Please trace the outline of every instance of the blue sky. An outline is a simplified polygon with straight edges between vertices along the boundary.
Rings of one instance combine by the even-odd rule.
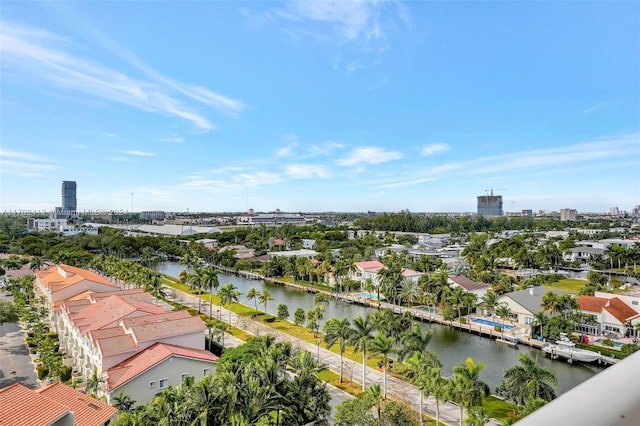
[[[60,181],[78,181],[78,210],[130,209],[133,194],[134,210],[207,211],[283,210],[290,211],[476,211],[476,197],[491,188],[503,195],[505,209],[608,211],[613,205],[628,211],[640,201],[640,3],[636,2],[217,2],[1,2],[0,87],[0,210],[49,209],[60,204]]]

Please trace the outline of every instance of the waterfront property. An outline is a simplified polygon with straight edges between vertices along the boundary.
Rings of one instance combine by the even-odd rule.
[[[640,297],[600,292],[596,292],[594,296],[582,295],[578,296],[577,301],[581,311],[585,316],[586,320],[576,328],[579,331],[593,337],[603,336],[618,339],[628,335],[636,337],[640,336],[640,330],[637,329],[640,324]]]
[[[492,327],[496,327],[496,326],[500,327],[505,330],[508,330],[513,329],[517,326],[491,321],[486,319],[480,318],[471,317],[470,320],[475,323]]]
[[[541,312],[542,299],[545,294],[550,291],[562,297],[563,293],[556,289],[547,289],[541,286],[536,286],[523,290],[506,293],[500,296],[497,302],[506,304],[513,313],[515,322],[517,323],[529,325],[533,324],[535,315]]]
[[[361,292],[353,294],[354,297],[359,298],[370,300],[378,300],[378,296],[375,294],[374,294],[367,292]]]
[[[450,287],[454,289],[459,288],[463,289],[465,292],[475,294],[478,298],[482,298],[487,292],[490,287],[488,284],[474,281],[466,277],[461,275],[462,276],[453,276],[448,278],[448,282]]]

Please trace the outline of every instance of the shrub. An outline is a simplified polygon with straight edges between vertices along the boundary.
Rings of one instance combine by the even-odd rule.
[[[63,382],[68,382],[71,378],[73,368],[70,366],[63,366],[59,371],[60,376],[60,380]]]
[[[502,332],[502,327],[499,325],[495,325],[494,327],[494,331],[501,332]]]
[[[49,372],[49,370],[47,366],[43,364],[37,368],[37,375],[39,380],[44,380],[47,376]]]
[[[602,344],[605,346],[610,347],[610,348],[614,346],[614,341],[610,339],[606,339],[602,341]]]
[[[467,323],[467,319],[464,317],[463,317],[459,318],[459,320],[460,324],[464,324],[463,325]]]
[[[620,349],[620,350],[625,356],[633,353],[639,350],[640,350],[640,347],[636,345],[631,343],[626,343],[628,344],[623,344]]]

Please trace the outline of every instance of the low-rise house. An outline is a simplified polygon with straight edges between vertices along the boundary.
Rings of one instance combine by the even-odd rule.
[[[406,246],[399,244],[393,244],[391,245],[375,249],[375,255],[377,258],[381,258],[387,255],[394,253],[399,254],[403,252],[408,251],[408,249]]]
[[[311,239],[301,239],[303,249],[312,249],[315,247],[316,241],[317,240]]]
[[[58,426],[99,426],[108,425],[110,421],[118,412],[116,408],[61,383],[56,383],[34,391],[17,383],[0,390],[0,425],[7,426],[43,425]]]
[[[221,253],[222,252],[230,250],[236,251],[234,257],[239,260],[244,260],[253,258],[255,255],[255,250],[247,247],[243,245],[228,245],[230,246],[225,246],[220,249]]]
[[[551,291],[562,297],[563,293],[556,289],[548,289],[541,286],[535,286],[527,289],[506,293],[499,297],[498,302],[506,304],[513,313],[514,319],[517,323],[529,325],[534,324],[534,316],[542,311],[542,299],[545,294]]]
[[[406,268],[402,270],[401,274],[403,278],[403,279],[407,279],[412,281],[414,282],[418,282],[419,278],[424,274],[421,272],[410,269]]]
[[[462,275],[458,276],[452,276],[448,278],[448,283],[451,288],[462,288],[466,292],[475,294],[479,298],[483,297],[487,292],[491,285],[484,283],[480,282],[476,282]]]
[[[571,248],[563,256],[564,260],[569,261],[575,261],[577,260],[583,263],[585,263],[589,260],[595,256],[605,256],[605,250],[601,248],[595,247],[580,246]]]
[[[121,392],[130,397],[139,405],[148,404],[156,394],[171,386],[175,386],[185,381],[186,377],[193,377],[196,381],[213,373],[218,357],[207,351],[162,343],[155,344],[107,370],[105,376],[106,389],[105,393],[108,403]]]
[[[640,312],[632,307],[629,302],[638,301],[639,298],[626,295],[625,300],[617,295],[609,293],[597,292],[595,296],[579,295],[577,301],[581,312],[586,315],[590,319],[577,327],[577,330],[592,336],[604,335],[612,338],[620,338],[628,335],[639,336],[640,332],[636,330],[636,326],[640,324]]]
[[[319,254],[317,251],[306,249],[302,249],[298,250],[290,250],[286,251],[268,252],[266,257],[269,259],[276,257],[296,257],[300,258],[302,257],[311,259],[315,257]]]
[[[349,279],[363,283],[370,279],[377,287],[378,282],[377,281],[378,272],[385,267],[380,261],[374,260],[375,261],[370,261],[354,262],[354,269],[349,275]]]

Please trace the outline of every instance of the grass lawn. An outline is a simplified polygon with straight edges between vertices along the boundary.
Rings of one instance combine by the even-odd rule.
[[[489,396],[483,399],[483,408],[488,416],[492,418],[501,419],[514,418],[512,419],[518,420],[520,417],[516,415],[515,410],[515,406],[509,402],[499,399],[492,395]]]
[[[587,280],[575,279],[563,279],[557,282],[549,284],[545,284],[545,287],[550,288],[555,288],[563,292],[571,294],[578,294],[581,289],[587,284]]]

